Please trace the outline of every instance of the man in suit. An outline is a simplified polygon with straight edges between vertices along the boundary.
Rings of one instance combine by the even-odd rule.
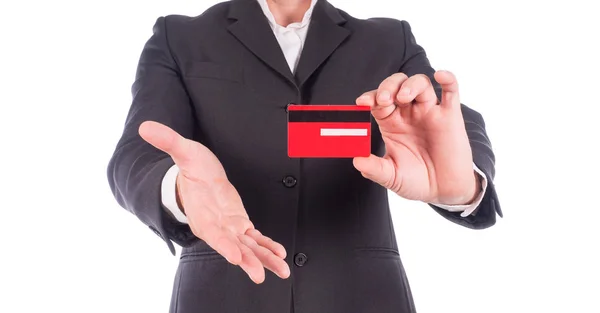
[[[415,312],[410,289],[398,252],[387,199],[388,189],[407,199],[423,201],[448,220],[475,230],[492,226],[501,212],[493,184],[495,158],[480,114],[460,103],[456,78],[448,71],[435,72],[413,35],[408,22],[382,18],[359,20],[323,0],[234,0],[215,5],[198,17],[170,16],[159,18],[140,58],[136,79],[132,88],[133,100],[123,133],[108,167],[109,181],[117,201],[165,241],[174,254],[173,241],[183,247],[173,290],[171,312],[275,312],[362,312]],[[373,118],[372,156],[349,159],[287,157],[287,107],[291,104],[353,104],[370,107]]]

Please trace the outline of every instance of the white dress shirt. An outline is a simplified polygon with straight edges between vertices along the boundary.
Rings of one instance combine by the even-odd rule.
[[[300,23],[293,23],[285,27],[277,24],[273,15],[269,8],[266,0],[257,0],[261,7],[263,12],[267,18],[271,27],[280,46],[291,71],[295,72],[303,47],[312,13],[317,0],[312,0],[309,8]],[[177,220],[182,223],[188,223],[187,218],[182,212],[177,203],[176,198],[176,180],[179,170],[176,164],[168,170],[163,179],[162,184],[161,197],[164,208]],[[452,212],[462,212],[461,216],[465,217],[471,214],[478,206],[482,200],[487,187],[487,178],[474,164],[473,168],[482,178],[482,191],[471,205],[457,205],[453,206],[438,204],[433,204],[439,207]]]

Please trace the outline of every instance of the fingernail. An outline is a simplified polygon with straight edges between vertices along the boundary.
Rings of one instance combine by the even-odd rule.
[[[406,96],[410,94],[410,89],[408,88],[402,88],[400,92],[400,95]]]
[[[387,91],[383,91],[379,94],[378,99],[381,101],[388,101],[390,98],[390,93]]]

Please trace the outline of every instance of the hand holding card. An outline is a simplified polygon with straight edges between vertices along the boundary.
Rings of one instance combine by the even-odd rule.
[[[371,113],[369,107],[353,105],[289,105],[288,110],[288,156],[292,158],[339,158],[368,157],[371,152]]]

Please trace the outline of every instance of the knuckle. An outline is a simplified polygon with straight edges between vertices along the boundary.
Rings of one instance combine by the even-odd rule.
[[[426,75],[422,75],[421,78],[422,76],[423,82],[424,82],[426,86],[432,85],[432,83],[430,77]]]
[[[381,82],[378,87],[377,92],[381,91],[381,90],[389,88],[390,82],[390,78],[388,77]]]
[[[414,82],[418,84],[425,85],[430,83],[430,80],[428,76],[424,74],[417,74],[412,77]]]
[[[383,80],[379,87],[379,89],[388,89],[397,88],[399,84],[406,80],[408,77],[406,74],[402,73],[396,73],[392,75]]]
[[[415,76],[421,79],[428,81],[430,80],[428,76],[424,74],[420,73],[421,74],[416,74]]]
[[[408,76],[404,73],[403,73],[399,72],[401,73],[397,73],[391,76],[394,77],[399,80],[404,80],[408,78]]]

